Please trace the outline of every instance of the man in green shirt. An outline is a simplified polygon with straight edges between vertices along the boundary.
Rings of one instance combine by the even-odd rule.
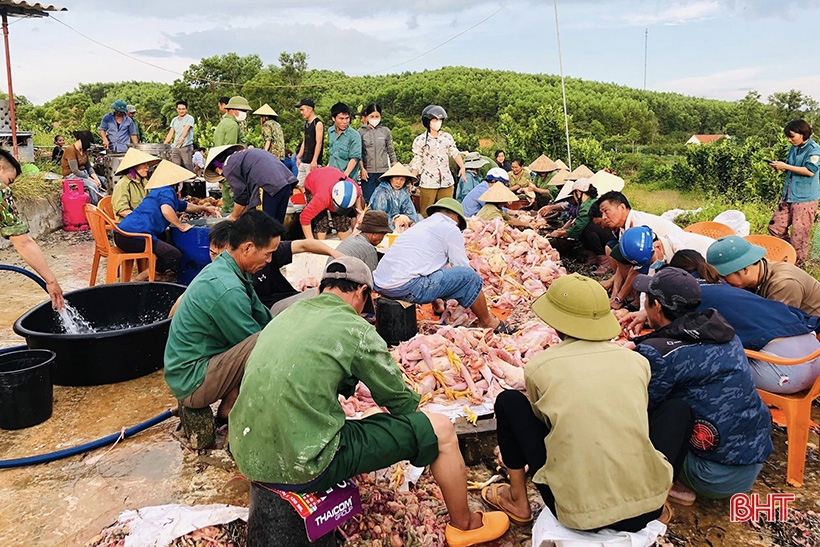
[[[331,114],[334,124],[328,130],[329,161],[327,165],[335,167],[344,172],[344,174],[356,182],[358,179],[362,154],[362,140],[361,135],[350,127],[351,114],[350,109],[346,104],[340,102],[331,106]]]
[[[230,416],[229,431],[231,451],[242,474],[251,480],[272,483],[274,488],[300,492],[319,492],[358,474],[376,471],[408,458],[416,466],[429,466],[441,489],[451,519],[445,533],[450,546],[464,546],[496,539],[505,533],[510,521],[502,512],[474,513],[467,506],[466,471],[452,423],[445,416],[418,412],[419,395],[407,387],[383,340],[359,314],[372,308],[371,291],[374,284],[370,270],[359,258],[344,256],[327,264],[317,297],[299,301],[277,316],[261,334],[247,364],[241,392]],[[357,420],[347,420],[337,395],[352,395],[360,379],[369,389],[376,403],[390,410]]]
[[[237,144],[244,144],[244,135],[242,131],[241,124],[247,118],[247,112],[251,110],[249,103],[244,97],[238,96],[234,96],[228,102],[226,106],[226,112],[222,117],[214,132],[214,147]],[[234,203],[232,193],[229,185],[223,180],[221,187],[222,191],[222,206],[221,210],[224,214],[232,212]]]
[[[166,383],[184,408],[202,409],[221,399],[217,415],[218,420],[225,421],[237,397],[246,362],[260,332],[272,318],[270,311],[258,298],[253,288],[253,275],[269,263],[286,229],[282,225],[261,211],[249,210],[230,225],[229,247],[201,271],[186,290],[172,319],[164,358]]]
[[[259,115],[262,123],[261,127],[261,131],[264,142],[263,148],[281,160],[285,159],[285,145],[282,127],[278,121],[278,114],[266,103],[261,107],[252,113],[255,115]]]

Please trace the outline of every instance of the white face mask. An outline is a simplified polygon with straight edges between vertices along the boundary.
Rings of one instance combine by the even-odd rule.
[[[430,129],[434,131],[438,131],[441,129],[442,125],[442,120],[434,120],[430,122]]]
[[[378,118],[374,119],[370,118],[369,120],[368,118],[368,123],[373,127],[375,128],[376,127],[380,124],[380,119]]]
[[[247,114],[248,113],[244,111],[240,111],[236,116],[237,121],[241,122],[246,120]]]

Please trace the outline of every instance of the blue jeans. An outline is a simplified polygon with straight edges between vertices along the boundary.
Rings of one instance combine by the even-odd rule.
[[[365,204],[368,204],[373,193],[380,183],[379,177],[384,173],[369,173],[367,180],[361,182],[362,196],[364,200]]]
[[[376,287],[378,293],[389,298],[398,299],[417,304],[424,304],[432,302],[437,298],[457,300],[460,306],[468,308],[475,302],[482,290],[483,282],[479,274],[469,267],[454,267],[447,269],[439,270],[427,276],[419,276],[396,288],[390,289],[383,289]]]
[[[101,198],[99,194],[103,193],[102,188],[91,178],[87,171],[81,171],[85,192],[90,196],[90,204],[97,205]],[[102,175],[97,175],[103,188],[107,180]]]

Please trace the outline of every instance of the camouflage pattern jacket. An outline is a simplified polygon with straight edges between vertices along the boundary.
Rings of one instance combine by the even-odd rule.
[[[678,398],[689,404],[694,413],[695,425],[690,441],[690,448],[694,454],[702,458],[726,465],[746,465],[764,462],[773,450],[770,412],[757,393],[743,346],[735,331],[716,310],[710,309],[705,312],[693,312],[650,334],[635,340],[636,350],[650,362],[652,375],[648,387],[650,412],[667,399]]]
[[[28,228],[21,218],[16,207],[10,186],[4,183],[0,183],[0,236],[7,238],[28,233]]]

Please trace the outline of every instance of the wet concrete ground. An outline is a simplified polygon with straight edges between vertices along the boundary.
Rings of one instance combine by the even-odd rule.
[[[166,503],[202,504],[221,503],[248,505],[247,491],[227,481],[234,477],[236,469],[225,450],[196,452],[185,448],[176,431],[178,420],[173,418],[113,447],[38,466],[0,471],[0,546],[81,546],[125,510]],[[0,460],[45,453],[88,442],[142,422],[174,406],[175,401],[164,384],[161,371],[133,381],[105,386],[74,388],[55,386],[53,418],[38,426],[18,431],[0,430]],[[666,541],[672,545],[709,545],[714,547],[742,545],[772,545],[771,537],[744,524],[729,522],[729,501],[700,500],[691,508],[674,507],[675,512]],[[765,465],[753,492],[793,492],[798,496],[792,507],[799,510],[820,512],[820,461],[817,454],[818,435],[811,433],[804,488],[788,488],[785,482],[785,431],[774,432],[775,453]],[[89,234],[57,233],[40,242],[65,291],[87,287],[93,248]],[[14,319],[45,299],[45,293],[33,282],[18,274],[0,272],[3,302],[0,312],[0,348],[25,343],[10,330]],[[530,527],[514,527],[499,545],[530,545]],[[0,251],[0,263],[23,265],[13,249]],[[482,465],[470,470],[471,478],[487,479],[492,472]],[[477,494],[472,494],[471,506],[482,508]],[[820,422],[820,408],[814,407],[814,420]]]

